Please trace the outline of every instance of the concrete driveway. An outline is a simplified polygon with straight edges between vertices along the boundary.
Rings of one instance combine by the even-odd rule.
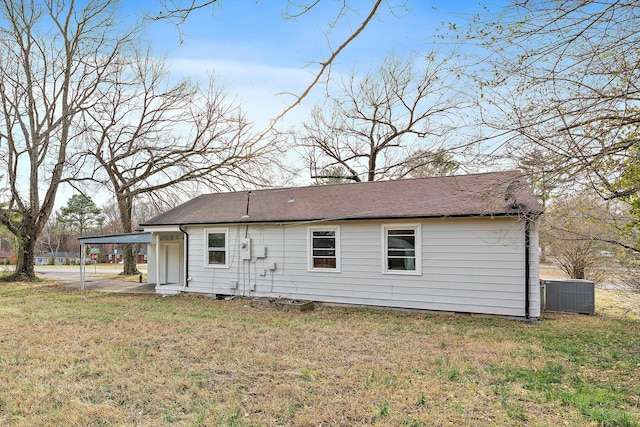
[[[155,284],[132,282],[112,277],[122,271],[122,267],[109,268],[111,267],[96,269],[92,266],[87,266],[85,273],[85,290],[91,290],[107,292],[124,293],[155,293]],[[39,278],[55,281],[63,285],[80,289],[81,285],[79,266],[35,266],[36,272]]]

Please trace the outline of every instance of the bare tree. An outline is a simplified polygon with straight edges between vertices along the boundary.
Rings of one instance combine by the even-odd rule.
[[[483,101],[490,106],[484,111],[498,113],[487,119],[485,123],[511,134],[513,145],[531,144],[562,160],[562,167],[571,167],[582,172],[586,181],[605,198],[609,199],[640,190],[636,188],[622,189],[615,185],[624,169],[624,161],[630,157],[630,149],[639,144],[638,133],[640,122],[640,51],[636,48],[640,42],[640,34],[636,29],[640,24],[640,4],[631,1],[563,0],[558,2],[516,1],[504,10],[499,21],[483,27],[480,36],[494,53],[490,59],[492,79],[486,82],[488,91]]]
[[[570,178],[574,189],[585,188],[606,200],[620,199],[639,192],[640,188],[621,179],[631,164],[638,162],[637,151],[640,127],[640,33],[636,30],[640,24],[640,5],[635,1],[563,0],[554,2],[517,0],[502,10],[497,19],[482,26],[471,26],[473,35],[478,38],[490,54],[474,69],[486,78],[481,81],[483,124],[493,129],[510,153],[538,152],[553,169],[544,168],[545,179],[552,176]],[[622,233],[615,240],[627,248],[630,242]]]
[[[452,75],[447,67],[449,58],[437,60],[434,54],[426,57],[416,66],[416,58],[402,58],[392,55],[388,56],[379,67],[360,78],[354,73],[340,85],[338,94],[330,97],[327,108],[315,107],[309,121],[305,123],[297,141],[304,151],[306,159],[313,169],[321,171],[341,166],[356,181],[368,181],[403,177],[434,160],[431,156],[416,154],[442,150],[438,145],[457,122],[456,111],[462,107],[462,102],[452,88]]]
[[[546,211],[547,206],[552,202],[554,197],[562,197],[562,194],[573,190],[571,169],[563,166],[558,158],[552,155],[536,146],[531,147],[525,146],[516,150],[510,146],[506,153],[506,157],[516,163],[518,167],[525,175],[537,199],[540,203],[543,211]],[[540,262],[546,261],[548,239],[541,239],[540,243]],[[549,237],[553,237],[552,232]]]
[[[0,211],[0,221],[18,238],[19,246],[15,278],[34,279],[34,254],[36,241],[52,212],[58,188],[65,179],[65,173],[73,148],[71,143],[78,138],[77,117],[96,103],[96,93],[108,77],[117,55],[126,49],[133,34],[121,27],[116,30],[114,23],[115,1],[90,0],[78,5],[74,2],[61,0],[29,1],[0,0],[0,157],[6,177],[8,192],[4,206]]]
[[[311,177],[314,181],[316,185],[329,185],[345,183],[359,179],[356,175],[349,175],[346,171],[343,166],[333,166],[331,167],[327,167],[323,169],[322,174],[317,174],[317,171],[310,170]]]
[[[134,231],[133,214],[136,200],[145,195],[159,196],[164,192],[202,183],[211,188],[232,188],[237,185],[254,185],[266,183],[272,167],[278,164],[275,152],[278,148],[274,139],[257,139],[239,107],[233,104],[212,77],[205,90],[187,81],[170,84],[164,62],[139,53],[129,61],[122,58],[120,70],[112,75],[112,84],[101,89],[97,106],[86,114],[85,150],[79,156],[94,159],[94,172],[91,179],[104,184],[113,192],[117,205],[123,233]],[[124,275],[137,273],[134,255],[130,248],[124,250]]]
[[[611,207],[603,201],[585,194],[574,194],[557,199],[550,204],[541,224],[541,240],[548,243],[553,256],[563,270],[569,277],[577,279],[588,279],[598,282],[611,278],[611,268],[613,264],[613,257],[608,256],[612,249],[611,239],[615,234],[615,229],[610,222],[612,216]]]
[[[453,175],[459,170],[461,163],[455,159],[455,155],[443,148],[433,150],[420,150],[409,156],[404,165],[403,177],[417,178]]]
[[[139,224],[172,208],[184,202],[183,194],[179,187],[174,191],[169,193],[165,192],[161,194],[148,193],[139,195],[134,204],[132,216],[132,223],[135,227]],[[110,202],[100,207],[105,217],[105,223],[101,230],[105,234],[116,234],[124,232],[121,222],[121,218],[117,202]]]
[[[54,213],[47,222],[40,236],[41,247],[44,247],[46,251],[53,253],[60,251],[60,248],[64,246],[65,240],[67,234],[63,225],[58,220],[59,215]]]
[[[110,202],[100,207],[105,218],[104,226],[102,228],[102,233],[109,235],[110,234],[117,234],[122,232],[122,227],[120,221],[120,215],[118,209],[117,203],[113,202]]]

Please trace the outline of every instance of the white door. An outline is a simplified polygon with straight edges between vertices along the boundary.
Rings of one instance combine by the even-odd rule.
[[[167,243],[165,249],[165,253],[166,257],[165,260],[165,283],[179,283],[180,271],[180,247],[179,243]]]

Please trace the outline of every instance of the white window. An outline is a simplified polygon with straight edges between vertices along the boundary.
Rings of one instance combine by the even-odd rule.
[[[421,241],[420,237],[421,233],[419,225],[411,224],[409,225],[389,225],[383,226],[383,272],[387,273],[402,274],[421,274]]]
[[[207,229],[205,232],[205,266],[214,267],[228,267],[228,242],[229,242],[227,229]]]
[[[340,272],[340,229],[337,227],[309,227],[309,270],[318,271]]]

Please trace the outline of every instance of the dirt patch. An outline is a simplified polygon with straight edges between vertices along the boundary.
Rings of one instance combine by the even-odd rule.
[[[304,300],[283,298],[259,297],[251,299],[251,306],[256,307],[281,309],[287,311],[298,311],[302,312],[314,310],[314,302],[309,300]]]

